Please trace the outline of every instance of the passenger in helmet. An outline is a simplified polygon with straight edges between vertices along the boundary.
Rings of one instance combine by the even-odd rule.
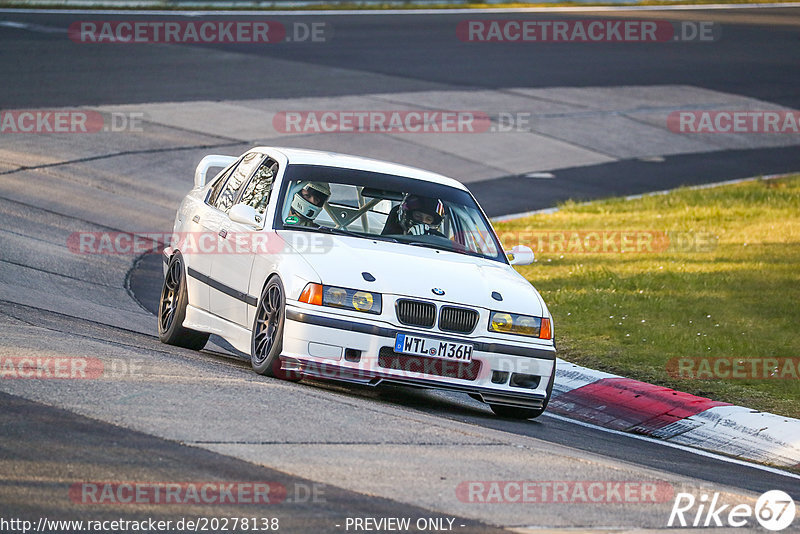
[[[445,236],[438,229],[444,217],[444,205],[440,200],[407,193],[402,203],[391,210],[382,234],[430,235]]]
[[[304,182],[300,190],[294,194],[291,204],[290,214],[287,218],[288,223],[291,219],[291,224],[295,226],[318,226],[313,222],[322,210],[331,193],[329,185],[321,182]]]

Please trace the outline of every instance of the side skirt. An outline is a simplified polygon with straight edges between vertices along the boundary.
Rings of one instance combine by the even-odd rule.
[[[191,329],[218,335],[226,340],[239,351],[250,354],[251,346],[251,331],[239,325],[208,312],[189,305],[186,310],[186,316],[182,326]]]

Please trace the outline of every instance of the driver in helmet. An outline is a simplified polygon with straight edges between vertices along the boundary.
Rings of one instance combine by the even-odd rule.
[[[331,193],[329,185],[321,182],[304,182],[300,190],[294,194],[291,204],[290,214],[285,221],[295,226],[315,227],[319,225],[313,222],[322,210]]]
[[[440,200],[411,194],[407,194],[402,203],[392,210],[382,234],[431,235],[446,237],[438,229],[444,217],[444,205]]]

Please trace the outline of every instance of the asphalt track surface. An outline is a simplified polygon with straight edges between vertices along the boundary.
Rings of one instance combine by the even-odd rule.
[[[128,506],[105,506],[88,512],[79,502],[67,501],[59,490],[74,483],[76,471],[96,476],[97,480],[158,481],[228,480],[233,481],[269,481],[282,485],[286,490],[285,499],[269,507],[269,519],[277,518],[282,532],[333,532],[343,510],[355,516],[380,517],[384,516],[420,518],[430,517],[430,511],[329,486],[322,489],[313,482],[228,457],[96,421],[59,409],[0,393],[0,419],[4,432],[0,437],[5,475],[0,491],[3,498],[3,517],[79,518],[83,520],[110,521],[123,517],[133,521],[155,520],[176,522],[185,517],[253,517],[253,506],[246,504],[219,506],[198,505],[167,512],[153,504]],[[502,532],[487,525],[460,519],[462,532]],[[40,479],[32,488],[28,484],[32,478]],[[53,463],[42,462],[44,458],[59,459]]]
[[[286,42],[260,46],[249,44],[219,44],[151,47],[120,44],[109,46],[64,41],[64,29],[78,20],[116,20],[110,16],[10,13],[2,18],[34,25],[38,32],[4,28],[0,35],[5,71],[14,72],[0,83],[0,105],[6,108],[113,105],[168,101],[172,102],[348,96],[402,91],[501,90],[508,88],[651,86],[686,85],[748,97],[794,109],[800,108],[800,58],[798,9],[772,8],[753,15],[753,10],[690,12],[671,16],[676,19],[724,21],[719,39],[712,43],[495,43],[465,43],[454,37],[457,22],[477,18],[472,15],[390,15],[274,17],[285,25],[324,23],[328,31],[326,43]],[[800,168],[800,151],[793,145],[669,155],[656,163],[634,158],[572,168],[568,162],[556,174],[558,179],[530,186],[530,179],[522,175],[490,176],[469,185],[491,217],[550,207],[559,202],[640,193],[658,189],[789,172]],[[601,16],[517,14],[513,19],[595,19]],[[233,20],[238,18],[204,15],[192,20]],[[627,15],[639,19],[663,18],[648,12]],[[231,52],[233,56],[204,54],[209,49]],[[486,20],[508,18],[506,14],[480,15]],[[259,59],[257,68],[248,68],[250,55]],[[148,20],[145,16],[128,15],[125,20]],[[149,19],[184,20],[160,15]]]
[[[342,532],[337,525],[347,516],[454,516],[464,532],[489,532],[489,525],[410,504],[414,487],[398,480],[396,494],[387,499],[365,481],[362,489],[344,474],[338,486],[319,458],[288,458],[285,470],[279,458],[259,459],[252,453],[216,453],[205,442],[179,437],[186,428],[227,420],[242,426],[259,426],[242,404],[226,405],[214,398],[261,404],[271,432],[299,424],[326,436],[332,424],[352,428],[365,413],[361,407],[428,427],[436,426],[510,441],[533,438],[542,451],[564,455],[574,478],[598,476],[597,465],[609,465],[701,488],[751,496],[776,487],[800,497],[799,479],[545,416],[532,423],[493,418],[485,407],[459,395],[393,388],[363,388],[316,382],[286,385],[250,374],[248,363],[218,344],[199,354],[159,344],[152,329],[124,323],[139,303],[152,313],[160,285],[160,257],[146,256],[133,267],[113,259],[82,264],[75,258],[42,254],[49,233],[87,227],[118,228],[112,206],[82,207],[80,199],[48,195],[8,181],[1,198],[4,238],[0,275],[9,295],[0,298],[0,327],[6,339],[5,355],[18,348],[52,352],[73,347],[101,345],[110,355],[142,355],[187,375],[206,376],[218,397],[197,390],[197,397],[181,395],[180,383],[129,392],[144,402],[123,412],[109,402],[107,417],[96,399],[112,399],[115,392],[99,387],[86,391],[56,384],[26,388],[13,383],[0,396],[0,474],[0,511],[3,517],[110,518],[246,515],[250,510],[194,507],[87,507],[65,499],[66,489],[77,480],[273,480],[290,487],[316,481],[288,473],[318,471],[325,482],[325,502],[295,502],[270,509],[287,532]],[[144,48],[117,49],[67,43],[57,34],[0,27],[0,71],[13,73],[0,86],[2,108],[46,107],[248,98],[355,95],[385,91],[439,89],[452,86],[477,88],[677,84],[691,84],[796,108],[800,107],[800,43],[796,26],[731,24],[713,51],[693,44],[637,47],[550,45],[520,52],[518,45],[473,47],[452,40],[453,16],[332,16],[336,37],[327,48],[219,46],[243,57],[238,64],[206,60],[202,47],[183,47],[180,64],[169,60],[169,47],[156,54]],[[555,171],[560,181],[540,182],[542,190],[532,202],[508,204],[509,192],[528,189],[518,176],[476,182],[471,187],[493,215],[549,206],[560,199],[643,193],[642,184],[619,178],[653,171],[653,163],[633,160]],[[665,187],[800,169],[800,152],[790,147],[714,153],[713,161],[698,155],[668,157],[657,167]],[[137,299],[104,317],[91,309],[99,297],[89,296],[82,270],[103,279],[102,293],[116,299]],[[614,511],[571,510],[578,518],[569,526],[594,527],[632,526]],[[301,410],[309,392],[326,403],[345,403],[354,414],[337,421]],[[243,380],[247,386],[278,388],[277,405],[237,396],[224,380]],[[536,466],[537,452],[526,442],[527,472],[504,471],[507,479],[546,479],[560,464]],[[76,16],[65,15],[2,14],[4,18],[64,29]],[[470,515],[486,516],[486,523],[502,526],[551,525],[494,513],[470,510]],[[168,221],[169,209],[155,200],[149,207],[145,188],[132,208]],[[53,300],[23,302],[8,286],[16,282],[22,289],[36,285]],[[264,69],[242,73],[250,53],[275,58],[276,70]],[[175,434],[138,431],[149,427],[147,420],[174,422]],[[388,477],[412,464],[409,458],[378,463]],[[426,444],[401,435],[411,454],[426,456]],[[142,168],[152,169],[156,150],[134,154]],[[361,74],[336,77],[322,67],[355,69]],[[419,488],[435,484],[421,471],[416,478]],[[797,10],[771,10],[775,17],[796,17]],[[286,58],[296,62],[290,72],[277,70]],[[116,291],[118,273],[125,273],[125,292]],[[168,183],[170,199],[180,187]],[[74,309],[58,299],[77,301]],[[292,461],[311,464],[305,471]],[[60,285],[49,282],[57,274]],[[193,61],[184,60],[187,48]]]
[[[333,37],[321,47],[316,43],[277,43],[265,48],[242,43],[196,46],[196,61],[172,62],[168,50],[160,50],[156,57],[150,48],[66,43],[61,34],[3,31],[0,41],[15,54],[4,59],[19,74],[5,80],[0,90],[0,102],[18,107],[43,107],[151,102],[352,95],[408,89],[421,90],[446,86],[478,89],[512,87],[569,87],[634,85],[686,84],[744,95],[794,108],[800,107],[800,72],[796,69],[799,59],[797,27],[724,24],[721,38],[710,47],[701,43],[591,43],[536,43],[535,48],[519,43],[464,43],[455,38],[455,25],[461,20],[505,18],[509,15],[462,15],[429,15],[276,17],[288,25],[295,21],[328,23],[333,29]],[[62,29],[79,20],[115,20],[108,16],[14,14],[3,18]],[[242,56],[241,71],[225,61],[203,61],[203,46],[231,51]],[[317,67],[356,69],[367,76],[338,79],[319,77]],[[249,54],[274,60],[276,69],[247,70],[246,61]],[[556,15],[526,14],[514,15],[515,19],[549,18],[564,20],[577,18],[564,13]],[[797,17],[796,9],[769,9],[776,16]],[[718,12],[690,14],[694,20],[714,19]],[[286,60],[303,64],[288,71],[280,68]],[[210,15],[196,19],[217,20],[219,16]],[[743,11],[738,17],[748,21],[749,12]],[[637,18],[650,19],[652,15],[646,12]],[[147,17],[124,16],[128,21]],[[158,20],[171,20],[170,16],[157,16]]]

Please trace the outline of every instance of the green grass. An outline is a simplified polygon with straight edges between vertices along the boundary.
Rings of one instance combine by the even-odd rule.
[[[560,356],[575,363],[715,399],[793,417],[800,417],[800,379],[733,380],[692,380],[673,378],[666,370],[668,360],[680,357],[800,357],[800,175],[776,180],[760,180],[702,190],[681,189],[668,194],[632,200],[612,199],[585,204],[565,203],[557,213],[534,216],[496,225],[499,232],[563,231],[576,230],[651,230],[712,236],[711,246],[702,251],[669,249],[648,253],[571,253],[550,249],[538,252],[536,263],[519,269],[541,292],[553,315]]]

